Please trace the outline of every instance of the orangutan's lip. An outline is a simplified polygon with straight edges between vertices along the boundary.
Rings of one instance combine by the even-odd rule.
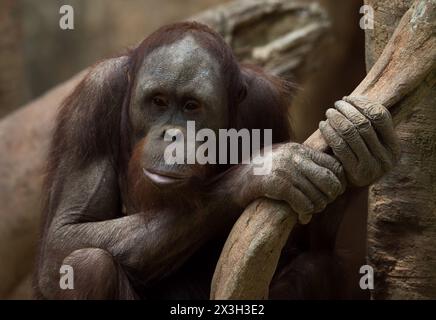
[[[157,185],[173,185],[171,184],[179,183],[186,179],[186,177],[180,176],[165,172],[160,172],[153,170],[143,168],[143,172],[146,177],[152,182]]]

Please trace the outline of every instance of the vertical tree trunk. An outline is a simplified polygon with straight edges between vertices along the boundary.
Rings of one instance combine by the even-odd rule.
[[[373,299],[423,299],[436,298],[436,98],[436,73],[434,69],[416,91],[400,102],[413,108],[414,112],[401,123],[397,125],[397,131],[401,141],[402,155],[400,162],[394,170],[370,188],[369,203],[368,248],[369,263],[376,270]],[[378,57],[402,16],[414,1],[411,0],[365,0],[374,10],[374,30],[366,30],[366,55],[367,69],[369,70]],[[435,5],[435,0],[430,0],[426,5]]]

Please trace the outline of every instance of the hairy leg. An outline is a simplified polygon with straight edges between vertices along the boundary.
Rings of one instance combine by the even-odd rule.
[[[110,253],[102,249],[94,248],[87,248],[74,251],[63,260],[63,265],[68,265],[72,267],[74,272],[74,289],[59,290],[59,296],[55,298],[66,299],[118,299],[131,300],[137,298],[135,293],[122,267],[115,261]]]

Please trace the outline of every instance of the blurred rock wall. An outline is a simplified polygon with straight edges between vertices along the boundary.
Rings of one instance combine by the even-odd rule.
[[[30,92],[22,103],[26,102],[40,95],[57,84],[69,78],[77,72],[101,59],[120,52],[142,40],[146,35],[165,24],[183,19],[216,4],[228,2],[224,0],[130,0],[126,1],[118,0],[67,0],[63,1],[53,0],[1,0],[13,3],[13,9],[12,16],[14,24],[18,45],[15,49],[17,55],[23,55],[25,73],[24,82],[21,87],[26,87]],[[62,4],[68,4],[74,7],[74,30],[61,30],[59,26],[60,15],[59,10]]]

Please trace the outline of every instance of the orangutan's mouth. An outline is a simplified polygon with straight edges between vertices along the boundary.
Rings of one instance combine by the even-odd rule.
[[[185,176],[177,175],[177,174],[170,172],[165,172],[159,171],[152,169],[145,169],[144,167],[143,171],[144,175],[153,183],[159,186],[166,186],[180,183],[186,180],[188,178]]]

